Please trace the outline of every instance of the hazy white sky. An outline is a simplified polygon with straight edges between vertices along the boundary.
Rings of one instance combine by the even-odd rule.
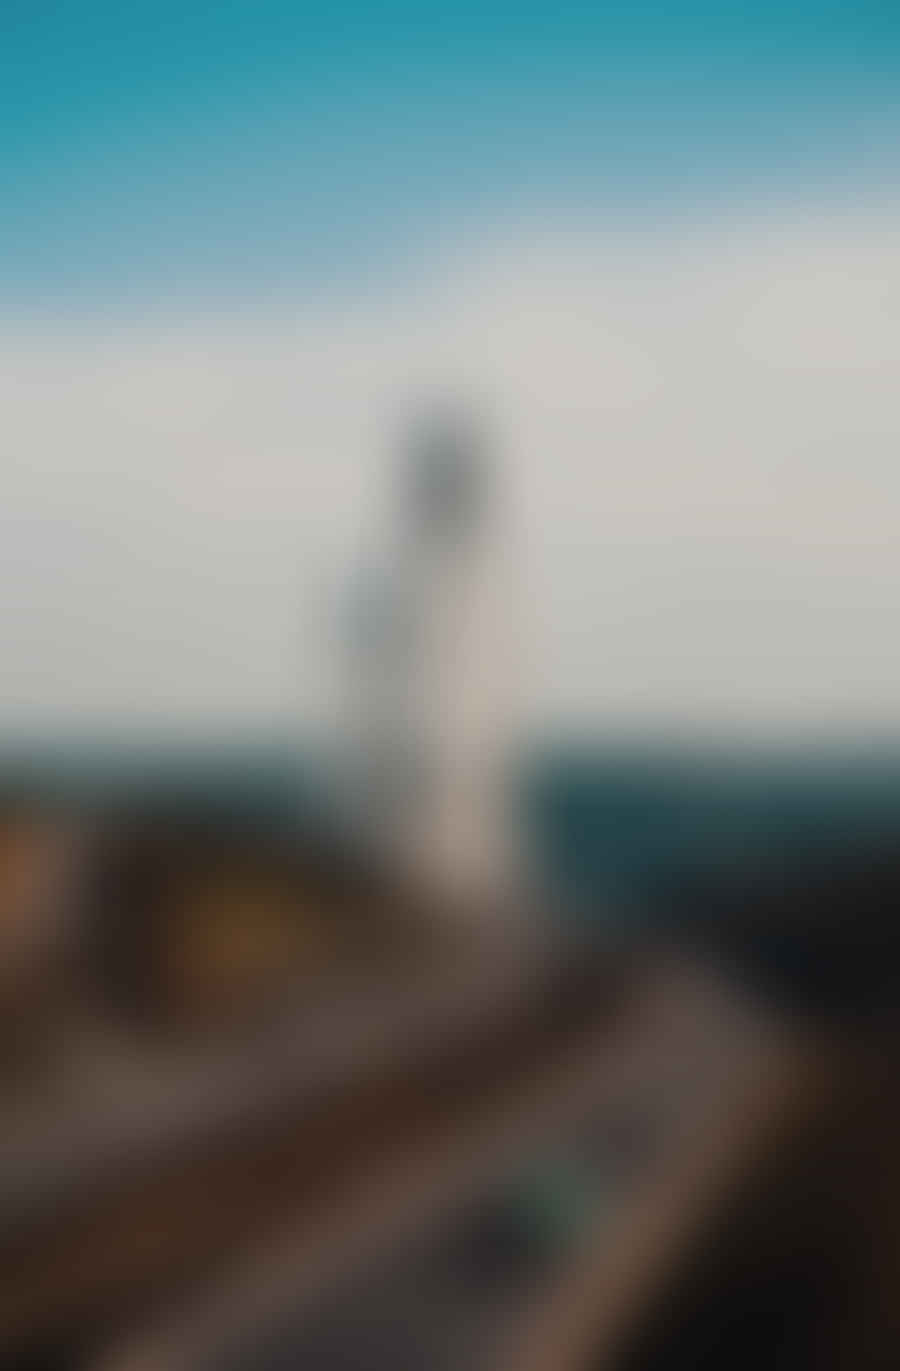
[[[594,214],[475,226],[425,279],[310,310],[295,308],[119,326],[10,324],[0,342],[0,398],[8,447],[0,517],[2,730],[138,722],[202,729],[293,721],[301,731],[321,715],[329,606],[377,531],[391,443],[410,408],[437,389],[469,397],[487,413],[507,479],[509,538],[529,641],[531,719],[544,726],[605,723],[627,717],[779,723],[896,723],[900,696],[900,542],[896,530],[900,496],[900,205],[857,200],[660,223],[633,233]]]

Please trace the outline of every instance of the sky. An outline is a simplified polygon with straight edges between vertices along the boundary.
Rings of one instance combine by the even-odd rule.
[[[387,456],[408,412],[431,393],[452,389],[488,413],[509,484],[511,537],[531,643],[530,716],[534,728],[594,728],[619,718],[739,726],[894,726],[900,655],[893,641],[900,567],[893,531],[898,475],[900,12],[890,0],[595,5],[343,5],[10,0],[0,20],[0,397],[4,417],[0,514],[0,731],[157,723],[164,728],[311,727],[329,693],[316,664],[326,649],[328,611],[377,522]]]
[[[635,0],[626,4],[365,4],[318,6],[274,0],[197,3],[193,0],[9,0],[0,29],[0,161],[4,190],[0,280],[15,313],[194,307],[244,295],[254,303],[292,288],[358,288],[368,272],[428,258],[432,242],[472,215],[571,205],[618,211],[654,200],[758,197],[890,177],[896,164],[899,16],[891,0],[758,0],[753,5],[694,0]]]

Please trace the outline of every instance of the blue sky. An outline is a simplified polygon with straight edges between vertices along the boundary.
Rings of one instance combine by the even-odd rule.
[[[893,0],[757,0],[753,3],[508,4],[306,6],[273,0],[7,0],[0,10],[0,411],[4,419],[0,513],[0,729],[110,726],[117,719],[193,729],[327,716],[331,698],[316,665],[327,647],[309,626],[378,536],[392,448],[411,404],[448,389],[489,409],[507,472],[521,596],[533,618],[529,718],[597,723],[621,716],[851,726],[899,718],[900,638],[883,630],[898,617],[900,388],[900,6]]]
[[[900,8],[890,0],[757,0],[751,4],[634,0],[627,4],[354,4],[313,6],[276,0],[181,0],[7,0],[0,23],[0,284],[16,313],[142,307],[145,303],[271,295],[350,281],[410,261],[465,216],[557,204],[634,208],[661,199],[691,205],[717,198],[802,198],[809,188],[887,181],[896,169]]]

